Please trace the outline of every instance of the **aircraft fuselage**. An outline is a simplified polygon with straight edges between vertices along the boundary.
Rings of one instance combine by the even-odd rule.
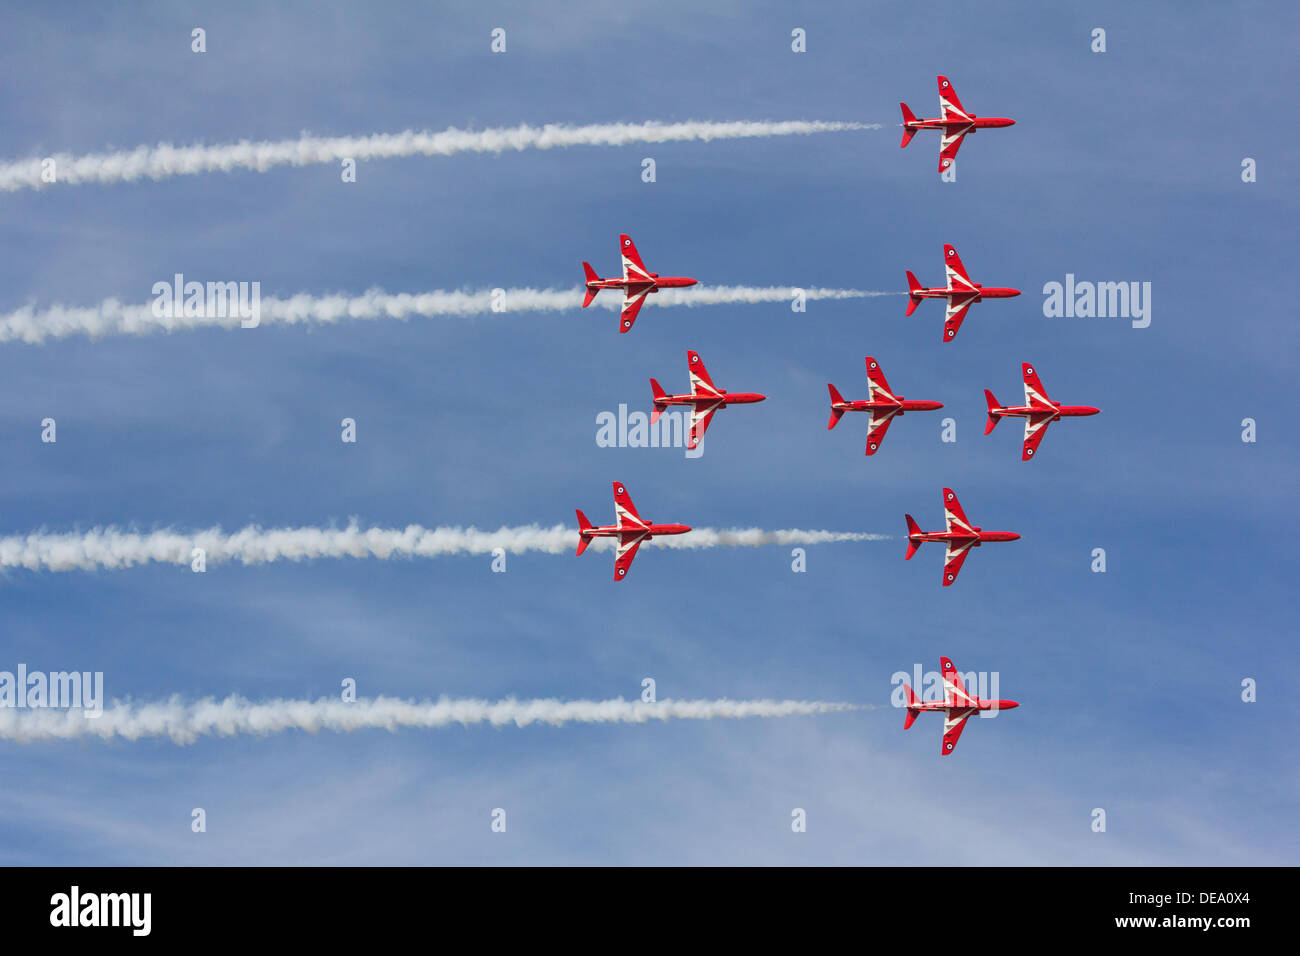
[[[990,414],[1005,417],[1017,417],[1028,418],[1048,414],[1049,410],[1039,406],[1007,406],[988,410]],[[1100,413],[1100,408],[1088,406],[1069,406],[1053,403],[1053,418],[1090,416]]]
[[[980,129],[987,128],[1001,128],[1015,125],[1015,120],[1004,117],[977,117],[972,115],[969,120],[959,119],[929,118],[920,118],[909,121],[904,124],[907,128],[915,130],[926,129],[940,129],[955,132],[968,128],[968,132],[973,133]]]
[[[914,289],[909,294],[916,298],[951,298],[968,296],[972,295],[971,291],[962,288],[940,287]],[[1018,289],[1007,287],[985,287],[976,283],[976,297],[981,299],[986,298],[1007,298],[1019,296],[1022,292]]]
[[[943,701],[936,701],[920,702],[910,705],[908,709],[924,712],[932,712],[937,711],[947,713],[949,717],[960,716],[964,713],[979,711],[1010,709],[1018,708],[1018,702],[1011,700],[979,700],[973,705],[954,706]]]
[[[1015,541],[1022,537],[1019,533],[999,531],[985,531],[977,527],[969,531],[925,532],[914,533],[909,535],[909,540],[915,542],[974,542],[974,546],[979,547],[982,543]]]
[[[648,288],[651,295],[664,288],[681,288],[695,285],[699,281],[689,277],[669,276],[660,276],[656,274],[651,274],[652,281],[648,282],[643,280],[627,280],[617,277],[592,280],[586,283],[587,289],[595,291],[603,289],[624,289],[630,294],[634,294]]]
[[[905,400],[900,396],[897,401],[879,400],[860,400],[832,403],[832,409],[837,411],[852,412],[867,412],[875,410],[886,410],[897,409],[897,415],[901,416],[908,411],[922,411],[937,410],[943,407],[942,403],[934,401],[920,400]]]
[[[720,398],[712,397],[702,394],[690,394],[666,395],[656,400],[656,404],[663,405],[677,405],[710,406],[714,405],[720,400],[722,404],[718,408],[724,408],[728,405],[756,403],[764,401],[766,396],[758,393],[734,393],[720,390]]]
[[[621,526],[606,526],[594,527],[584,530],[582,534],[589,537],[618,537],[624,535],[644,535],[649,536],[685,534],[693,529],[683,524],[646,524],[642,526],[629,524]]]

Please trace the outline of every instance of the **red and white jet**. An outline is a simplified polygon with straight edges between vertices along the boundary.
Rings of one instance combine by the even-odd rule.
[[[615,582],[624,579],[639,547],[642,542],[656,535],[673,535],[687,533],[693,529],[683,524],[653,524],[641,518],[622,483],[613,481],[613,490],[616,514],[614,526],[594,527],[581,510],[576,510],[580,539],[576,554],[581,555],[596,536],[614,537],[618,538],[614,577]]]
[[[985,531],[968,520],[954,492],[949,488],[943,488],[946,528],[945,532],[923,532],[910,514],[905,514],[908,530],[908,544],[905,560],[910,560],[922,543],[929,541],[946,543],[947,548],[942,584],[946,587],[954,583],[970,550],[987,542],[1002,542],[1019,540],[1021,535],[1013,532]]]
[[[876,360],[869,355],[865,358],[868,380],[869,400],[846,401],[833,384],[828,383],[831,405],[831,414],[828,424],[828,430],[834,428],[845,412],[870,412],[869,431],[866,444],[865,454],[870,457],[877,451],[893,419],[911,411],[936,410],[943,407],[942,403],[922,400],[906,400],[900,395],[893,394]]]
[[[765,396],[757,393],[731,393],[714,385],[698,353],[689,349],[687,355],[691,390],[689,394],[668,395],[654,378],[650,379],[654,403],[650,424],[654,424],[670,405],[691,405],[691,416],[687,444],[688,449],[695,449],[702,440],[715,412],[734,404],[758,403],[765,400]]]
[[[960,676],[949,658],[941,656],[941,665],[944,697],[942,701],[923,702],[916,697],[911,687],[904,683],[907,705],[904,729],[910,728],[919,714],[928,711],[940,711],[944,713],[944,730],[941,747],[941,755],[948,755],[952,753],[970,717],[983,711],[997,711],[1019,707],[1018,702],[1011,700],[982,700],[967,691]]]
[[[942,131],[940,157],[938,170],[941,174],[951,166],[966,135],[985,128],[999,128],[1014,125],[1015,121],[1004,117],[979,117],[965,110],[946,76],[937,76],[941,116],[937,118],[918,119],[905,103],[900,103],[905,129],[900,147],[905,149],[917,131],[924,129],[938,129]]]
[[[631,238],[625,234],[620,234],[620,241],[623,273],[622,278],[601,279],[588,262],[583,262],[586,278],[586,292],[583,303],[583,309],[591,303],[601,289],[622,289],[624,294],[620,323],[620,333],[629,332],[647,296],[664,288],[680,288],[698,284],[696,279],[685,277],[664,277],[647,270]]]
[[[997,399],[989,389],[984,390],[989,413],[984,434],[991,434],[1001,417],[1022,417],[1026,420],[1021,461],[1030,460],[1034,455],[1050,424],[1060,418],[1088,416],[1098,414],[1100,409],[1089,406],[1065,406],[1049,399],[1033,366],[1027,363],[1022,363],[1025,398],[1024,406],[999,406]]]
[[[944,258],[947,286],[924,288],[910,270],[906,273],[909,286],[909,300],[905,315],[911,316],[924,298],[946,298],[947,302],[943,338],[945,342],[951,341],[957,333],[971,305],[983,299],[1015,297],[1021,295],[1020,290],[1007,287],[986,287],[971,280],[954,246],[944,244]]]

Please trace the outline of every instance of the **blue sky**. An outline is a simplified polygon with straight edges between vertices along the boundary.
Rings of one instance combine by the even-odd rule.
[[[363,695],[630,698],[653,676],[661,698],[770,697],[888,703],[891,674],[951,656],[962,671],[995,671],[1020,710],[970,727],[954,757],[939,759],[939,719],[927,714],[906,734],[894,709],[766,721],[258,737],[201,741],[3,745],[9,783],[0,799],[0,860],[16,864],[452,863],[1295,864],[1297,776],[1288,696],[1296,661],[1284,546],[1293,539],[1295,326],[1287,298],[1297,201],[1283,162],[1300,146],[1283,97],[1296,88],[1295,13],[1264,5],[1100,4],[1087,11],[1025,4],[712,4],[479,4],[468,6],[301,4],[161,5],[13,11],[0,44],[12,80],[0,90],[4,158],[133,146],[531,123],[757,119],[861,120],[885,129],[811,137],[369,162],[348,186],[333,165],[11,193],[0,198],[0,308],[144,300],[170,275],[261,281],[263,294],[577,286],[583,258],[612,274],[619,231],[632,233],[651,268],[716,283],[904,289],[904,269],[937,284],[944,241],[956,244],[975,280],[1025,289],[1020,299],[976,305],[955,343],[941,344],[937,303],[904,318],[901,298],[670,310],[647,307],[629,336],[606,310],[67,341],[0,347],[0,509],[5,534],[116,523],[144,528],[363,523],[492,526],[609,518],[614,477],[653,519],[719,527],[822,528],[902,535],[906,510],[928,528],[940,522],[940,488],[953,486],[974,522],[1025,536],[973,554],[955,588],[939,588],[941,553],[931,544],[905,565],[903,539],[809,548],[807,574],[791,574],[789,548],[642,553],[626,583],[612,584],[609,555],[515,556],[501,575],[482,557],[63,574],[12,572],[0,580],[0,668],[103,670],[109,697],[332,695],[351,676]],[[719,414],[704,454],[596,447],[596,413],[648,402],[648,376],[682,389],[686,348],[699,350],[720,386],[766,393],[766,403]],[[1022,360],[1034,362],[1054,400],[1101,406],[1102,416],[1054,424],[1036,461],[1020,463],[1016,422],[983,437],[983,388],[1014,399]],[[966,142],[954,184],[939,181],[933,133],[899,151],[898,101],[934,116],[936,73],[948,74],[969,109],[1019,121]],[[826,381],[859,398],[865,354],[877,356],[897,391],[947,406],[897,422],[878,456],[865,459],[860,418],[826,433]],[[1153,322],[1043,318],[1041,287],[1065,277],[1153,283]],[[358,420],[357,445],[337,440],[342,417]],[[491,28],[507,29],[508,53],[489,53]],[[44,417],[58,419],[58,444],[39,442]],[[508,833],[489,832],[492,808],[507,808]],[[189,52],[192,27],[207,29],[207,54]],[[1106,548],[1108,573],[1089,573],[1092,548]],[[940,443],[939,419],[956,419],[958,442]],[[790,833],[791,808],[808,811],[808,833]],[[1089,52],[1092,28],[1107,29],[1108,53]],[[1258,183],[1241,183],[1242,157],[1258,160]],[[208,833],[190,832],[191,808],[207,810]],[[790,52],[792,28],[807,29],[808,52]],[[642,157],[656,158],[658,182],[640,181]],[[1239,700],[1246,677],[1259,681],[1258,703]],[[1246,416],[1259,422],[1256,444],[1239,440]],[[1090,831],[1094,807],[1107,810],[1107,833]]]

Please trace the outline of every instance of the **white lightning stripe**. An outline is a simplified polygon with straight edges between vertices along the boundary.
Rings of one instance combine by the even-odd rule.
[[[688,121],[676,123],[618,123],[575,126],[554,125],[495,128],[476,131],[452,128],[439,132],[409,130],[395,134],[329,138],[305,135],[297,139],[179,147],[164,143],[122,151],[75,155],[65,153],[0,163],[0,192],[68,184],[107,184],[241,170],[264,172],[277,167],[335,164],[349,158],[361,161],[416,156],[449,156],[462,153],[496,153],[577,146],[619,146],[633,144],[738,139],[880,129],[881,124],[811,121],[746,121],[724,122]],[[54,159],[55,184],[43,181],[45,159]]]
[[[816,701],[776,700],[667,700],[651,703],[635,700],[512,700],[450,699],[414,701],[382,697],[345,702],[339,699],[250,701],[235,695],[219,701],[210,697],[188,703],[177,697],[154,703],[114,703],[92,719],[82,710],[0,708],[0,740],[28,743],[57,740],[166,738],[177,744],[191,744],[202,737],[262,736],[296,730],[314,733],[323,730],[346,733],[369,729],[432,728],[479,725],[527,727],[536,724],[559,726],[574,723],[633,724],[680,719],[700,720],[763,717],[772,718],[874,709],[871,705]]]

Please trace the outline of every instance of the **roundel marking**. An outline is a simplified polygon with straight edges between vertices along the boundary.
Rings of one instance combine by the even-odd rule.
[[[878,445],[874,442],[870,443],[871,450],[876,450],[877,446]]]
[[[951,492],[945,497],[949,500],[953,499],[953,495]]]
[[[947,167],[951,164],[951,160],[946,158],[943,162],[943,166],[946,168]]]
[[[870,366],[873,369],[877,368],[877,364],[876,362],[872,362]]]
[[[625,489],[621,486],[619,486],[617,490],[619,494],[623,494]]]
[[[948,576],[947,574],[947,578],[950,582],[954,580],[954,576],[950,573]]]
[[[626,569],[620,568],[619,570],[618,568],[618,573],[621,577],[622,576],[626,573]]]
[[[623,239],[623,244],[626,246],[631,244],[631,240],[627,238]]]
[[[1031,457],[1034,453],[1034,449],[1032,448],[1026,448],[1026,454]]]
[[[955,250],[951,249],[949,249],[947,253],[948,256],[951,256],[955,254]],[[947,160],[944,161],[947,162]]]
[[[949,81],[945,80],[942,85],[946,88],[949,86]]]
[[[695,355],[691,357],[691,363],[695,363],[699,361],[699,359],[698,355]]]
[[[1034,374],[1034,370],[1032,367],[1028,367],[1024,370],[1027,375],[1031,375]]]

